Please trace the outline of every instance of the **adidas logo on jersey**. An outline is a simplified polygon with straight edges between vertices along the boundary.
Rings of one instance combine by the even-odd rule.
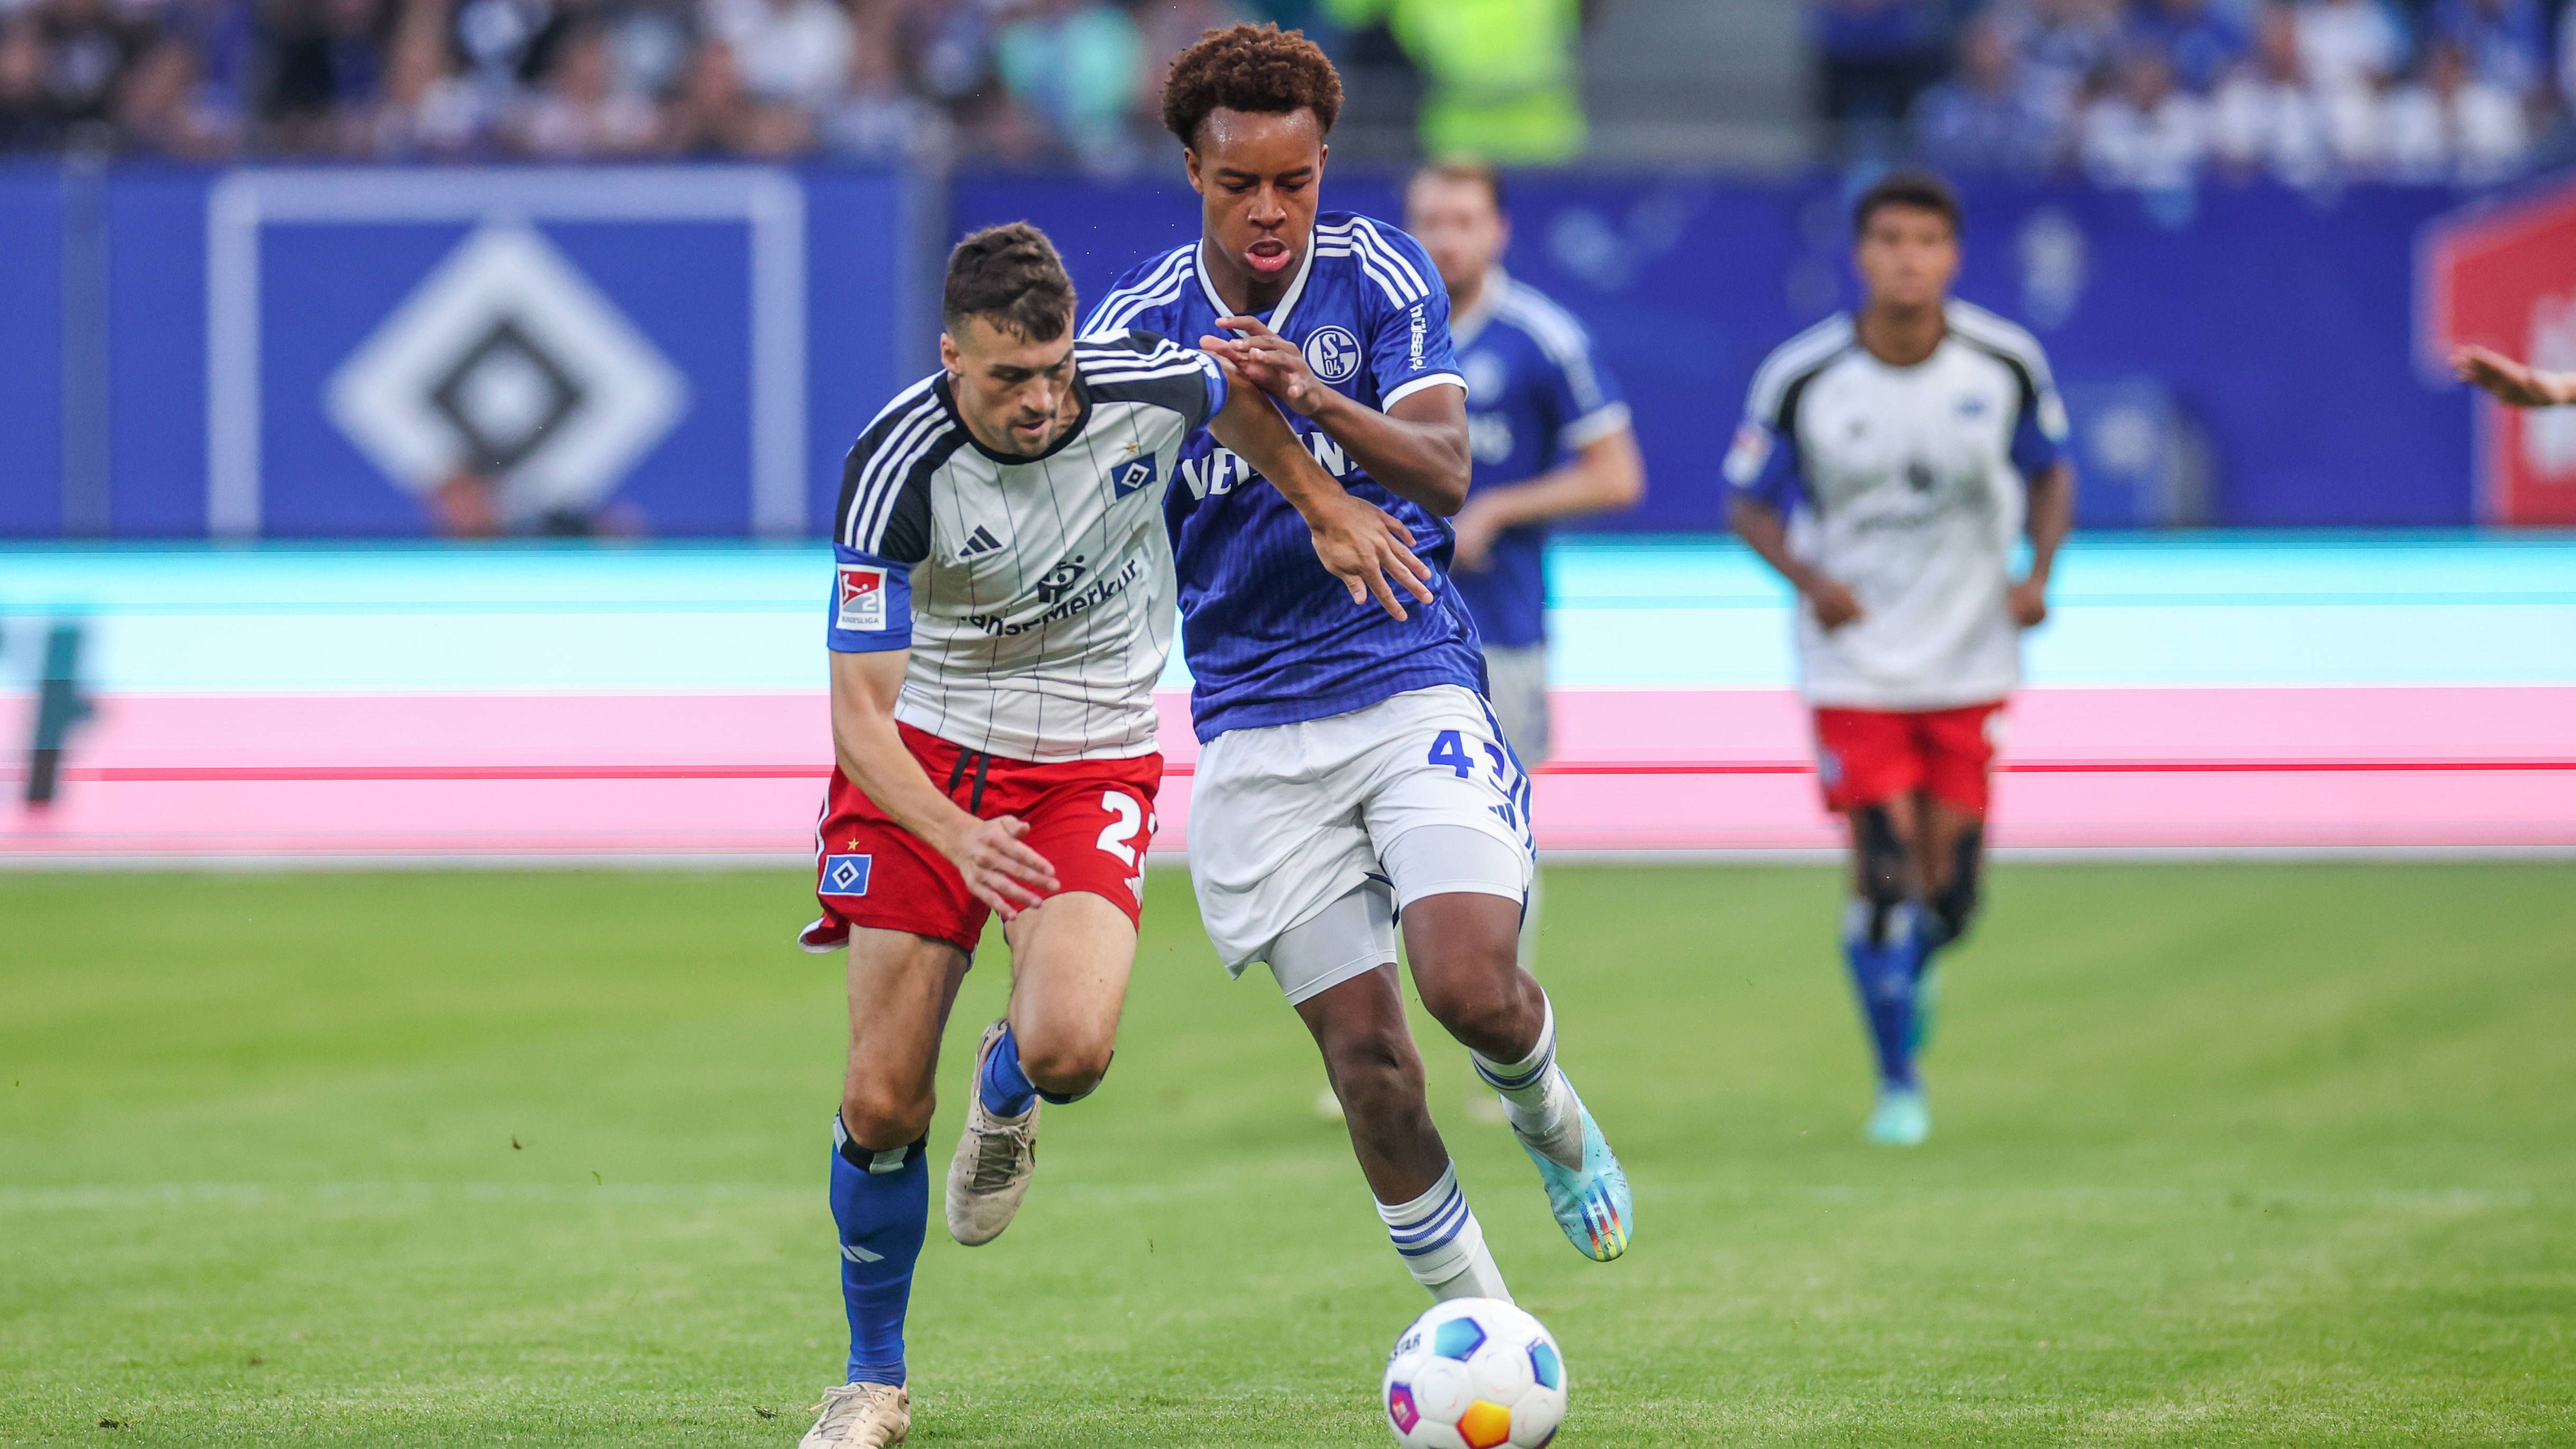
[[[978,525],[956,555],[962,561],[1001,550],[1005,545],[986,528]]]

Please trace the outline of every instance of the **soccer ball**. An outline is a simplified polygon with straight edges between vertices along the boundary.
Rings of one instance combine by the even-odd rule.
[[[1466,1298],[1440,1302],[1409,1326],[1395,1344],[1383,1381],[1381,1401],[1398,1442],[1409,1449],[1540,1449],[1552,1440],[1566,1412],[1567,1378],[1560,1352],[1547,1329],[1519,1307],[1496,1299]]]

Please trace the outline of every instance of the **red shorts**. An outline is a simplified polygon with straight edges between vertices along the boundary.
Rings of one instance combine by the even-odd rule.
[[[1157,824],[1153,806],[1164,768],[1161,755],[1043,764],[1009,760],[967,749],[899,722],[901,736],[924,771],[959,805],[980,818],[1015,816],[1031,827],[1024,840],[1055,867],[1061,893],[1093,892],[1140,920],[1144,856]],[[948,942],[971,954],[980,940],[992,909],[971,894],[958,871],[932,847],[895,823],[836,769],[829,786],[817,842],[817,898],[823,914],[799,939],[812,952],[844,946],[852,926],[901,931]]]
[[[1828,808],[1839,813],[1921,790],[1950,807],[1982,815],[1989,802],[1989,777],[2003,705],[2001,701],[1940,710],[1903,712],[1821,707],[1814,711],[1819,776]]]

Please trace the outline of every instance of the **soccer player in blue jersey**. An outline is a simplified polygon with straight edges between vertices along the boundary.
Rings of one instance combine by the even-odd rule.
[[[1518,962],[1518,935],[1532,872],[1528,781],[1487,704],[1477,633],[1447,571],[1453,539],[1442,519],[1466,501],[1470,470],[1464,384],[1449,338],[1447,300],[1429,256],[1400,229],[1351,213],[1319,213],[1319,193],[1342,88],[1329,59],[1301,35],[1247,25],[1210,33],[1173,62],[1163,119],[1184,146],[1189,181],[1203,199],[1203,237],[1134,268],[1106,294],[1083,329],[1093,339],[1142,332],[1207,348],[1281,404],[1314,457],[1351,492],[1412,526],[1436,596],[1401,619],[1364,613],[1314,557],[1289,503],[1233,454],[1206,442],[1184,448],[1168,502],[1201,755],[1193,778],[1189,853],[1204,924],[1230,972],[1264,961],[1315,1038],[1383,1222],[1413,1277],[1438,1297],[1509,1296],[1430,1115],[1395,969],[1398,912],[1419,995],[1498,1092],[1569,1239],[1602,1262],[1622,1254],[1633,1223],[1627,1180],[1560,1067],[1549,998]]]
[[[1452,308],[1451,331],[1467,384],[1473,477],[1467,501],[1450,523],[1456,536],[1451,573],[1479,628],[1495,711],[1525,765],[1536,770],[1553,752],[1547,707],[1544,550],[1553,522],[1633,506],[1644,497],[1645,475],[1627,405],[1613,376],[1595,357],[1589,333],[1573,315],[1501,266],[1512,235],[1499,175],[1483,163],[1451,161],[1424,167],[1406,190],[1406,226],[1421,241],[1441,275]]]
[[[1495,713],[1525,766],[1535,771],[1553,754],[1547,690],[1544,551],[1552,522],[1635,505],[1644,496],[1644,472],[1627,405],[1580,322],[1536,289],[1506,274],[1501,264],[1511,236],[1499,175],[1485,163],[1435,162],[1414,175],[1406,191],[1407,225],[1431,256],[1450,298],[1453,336],[1467,383],[1473,478],[1466,504],[1450,522],[1456,536],[1451,573],[1479,628]],[[1537,910],[1536,889],[1524,934],[1524,962],[1530,958]]]
[[[1801,693],[1812,708],[1824,802],[1848,821],[1854,896],[1846,909],[1842,943],[1877,1060],[1880,1092],[1865,1134],[1876,1143],[1911,1146],[1927,1136],[1930,1122],[1914,1060],[1928,1024],[1938,953],[1966,932],[1979,904],[1990,766],[2004,702],[2019,682],[2019,633],[2045,619],[2052,562],[2070,527],[2074,486],[2065,411],[2039,343],[2023,328],[1948,295],[1959,266],[1959,203],[1944,182],[1921,172],[1893,172],[1855,205],[1855,261],[1866,299],[1778,347],[1755,374],[1745,419],[1725,465],[1736,532],[1798,590],[1797,645]],[[2031,549],[2027,572],[2012,577],[2017,536]]]

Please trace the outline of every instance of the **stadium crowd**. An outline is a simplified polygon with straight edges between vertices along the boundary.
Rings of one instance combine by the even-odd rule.
[[[113,151],[212,161],[243,154],[383,160],[488,158],[595,159],[811,153],[942,162],[961,157],[1117,171],[1140,157],[1159,95],[1161,62],[1208,28],[1248,18],[1304,23],[1311,5],[1224,0],[367,0],[0,0],[0,152]]]
[[[1867,154],[1902,150],[1954,172],[2084,173],[2107,185],[2163,190],[2209,175],[2268,175],[2300,187],[2355,180],[2472,184],[2495,181],[2576,144],[2576,4],[2542,0],[1997,0],[1962,10],[1943,0],[1808,0],[1826,111],[1851,151]]]

